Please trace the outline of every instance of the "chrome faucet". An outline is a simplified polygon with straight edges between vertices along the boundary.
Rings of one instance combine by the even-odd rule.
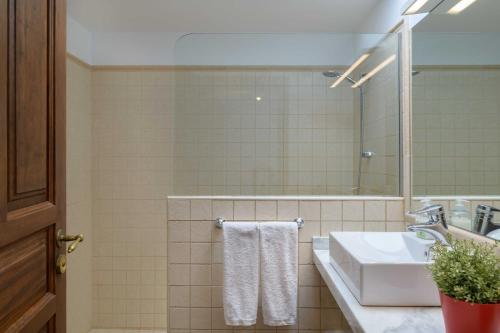
[[[495,229],[500,228],[500,224],[493,222],[494,212],[500,212],[500,209],[495,208],[491,206],[479,204],[476,209],[476,215],[473,226],[473,231],[482,235],[486,235]]]
[[[448,233],[448,227],[445,214],[444,207],[441,205],[438,204],[423,208],[419,210],[411,212],[412,211],[407,212],[408,216],[414,217],[425,216],[428,220],[427,222],[419,224],[414,224],[407,227],[408,231],[413,231],[415,232],[420,231],[430,235],[430,236],[434,238],[436,242],[439,242],[444,245],[450,245],[446,237]]]

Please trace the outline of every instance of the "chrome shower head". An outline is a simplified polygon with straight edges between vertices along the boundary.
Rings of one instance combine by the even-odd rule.
[[[341,76],[342,75],[340,72],[336,71],[326,71],[322,73],[324,74],[323,75],[328,78],[337,78]],[[356,84],[356,82],[352,77],[348,76],[346,78],[350,83],[355,84]]]
[[[337,78],[341,76],[341,74],[339,72],[335,71],[327,71],[323,72],[323,74],[325,77],[332,78]]]

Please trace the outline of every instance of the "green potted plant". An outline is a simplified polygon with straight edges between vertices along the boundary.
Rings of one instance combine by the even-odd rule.
[[[500,259],[495,252],[496,245],[475,242],[471,240],[454,240],[449,238],[450,246],[438,244],[434,247],[434,261],[430,266],[432,276],[440,292],[442,308],[447,333],[500,333]]]

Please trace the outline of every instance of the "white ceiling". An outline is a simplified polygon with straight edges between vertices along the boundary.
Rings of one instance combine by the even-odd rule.
[[[500,0],[478,0],[461,13],[457,15],[451,15],[443,13],[437,14],[435,12],[440,12],[439,7],[430,15],[429,15],[416,26],[415,30],[421,32],[496,32],[500,32]]]
[[[386,0],[68,0],[68,14],[91,32],[249,32],[357,32],[365,19],[378,2]]]

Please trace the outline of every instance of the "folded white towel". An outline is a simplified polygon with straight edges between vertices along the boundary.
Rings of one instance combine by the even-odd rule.
[[[224,278],[223,297],[225,321],[227,325],[234,326],[250,326],[256,324],[258,305],[259,279],[259,235],[257,223],[239,222],[225,222],[223,227],[224,245]]]
[[[267,222],[260,225],[261,278],[262,288],[262,308],[264,325],[273,326],[279,326],[294,325],[297,319],[298,267],[298,232],[297,223],[293,222]]]

